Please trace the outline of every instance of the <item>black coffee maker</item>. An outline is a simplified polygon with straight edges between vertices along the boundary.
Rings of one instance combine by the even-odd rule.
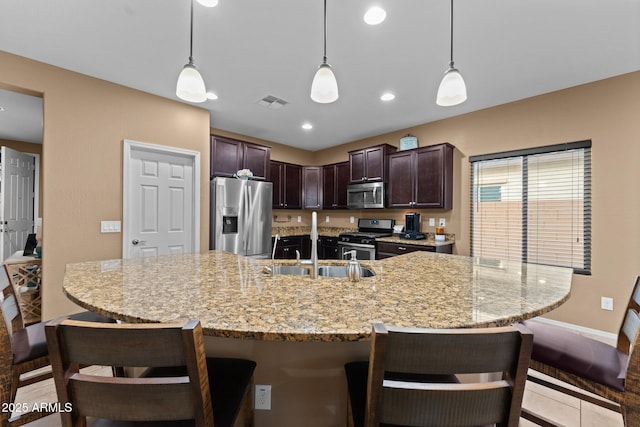
[[[407,213],[405,216],[405,233],[401,237],[405,239],[416,240],[424,239],[427,237],[422,233],[420,233],[421,222],[420,221],[420,213]]]

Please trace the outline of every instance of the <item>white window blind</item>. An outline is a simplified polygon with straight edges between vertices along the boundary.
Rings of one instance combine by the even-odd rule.
[[[498,259],[515,260],[532,263],[570,267],[577,273],[590,274],[591,218],[591,171],[590,140],[574,143],[503,153],[471,157],[471,251],[473,256]]]

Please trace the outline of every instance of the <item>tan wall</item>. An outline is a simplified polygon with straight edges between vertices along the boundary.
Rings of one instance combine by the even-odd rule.
[[[62,282],[66,263],[79,261],[120,258],[122,254],[122,234],[100,234],[100,220],[122,220],[122,170],[123,140],[127,139],[193,150],[201,152],[201,250],[208,250],[209,114],[206,110],[159,97],[6,53],[0,51],[0,82],[5,87],[26,89],[44,97],[43,188],[43,209],[46,214],[43,218],[43,316],[47,318],[79,310],[62,294]]]

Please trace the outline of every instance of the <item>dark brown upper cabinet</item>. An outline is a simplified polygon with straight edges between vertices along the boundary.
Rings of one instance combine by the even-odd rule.
[[[212,135],[210,151],[211,153],[211,178],[216,176],[227,177],[232,177],[238,170],[245,169],[250,169],[253,174],[253,179],[264,180],[269,180],[269,175],[270,147],[248,142],[220,136]]]
[[[323,209],[347,209],[347,193],[346,188],[350,180],[350,163],[347,161],[323,166]]]
[[[302,191],[303,209],[321,209],[323,201],[323,166],[305,166],[302,170],[303,181]]]
[[[439,208],[452,209],[453,179],[453,155],[454,147],[450,144],[445,143],[411,150],[402,151],[389,155],[388,208]]]
[[[302,206],[301,200],[302,190],[302,166],[293,164],[276,161],[270,161],[270,179],[273,184],[273,209],[300,209]]]
[[[396,152],[397,148],[386,143],[349,152],[350,160],[350,182],[353,183],[387,181],[388,173],[388,164],[387,155]]]

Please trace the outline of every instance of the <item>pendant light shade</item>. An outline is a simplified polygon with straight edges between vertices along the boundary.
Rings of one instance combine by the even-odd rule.
[[[194,64],[192,51],[193,49],[193,0],[191,1],[190,34],[190,50],[189,61],[183,68],[178,78],[176,89],[176,94],[179,98],[189,102],[200,103],[207,100],[206,90],[204,81]]]
[[[184,66],[178,78],[176,90],[176,94],[179,98],[189,102],[200,103],[206,101],[207,98],[204,80],[194,65],[192,61]]]
[[[450,9],[450,58],[449,67],[446,71],[438,89],[436,103],[440,106],[452,106],[457,105],[463,102],[467,99],[467,95],[466,86],[463,78],[458,69],[454,68],[453,53],[453,0],[451,0]]]
[[[326,51],[326,41],[327,13],[326,0],[324,0],[324,50],[323,61],[316,72],[316,73],[312,82],[310,96],[312,100],[318,103],[331,103],[337,100],[339,96],[337,81],[332,69],[327,62]]]
[[[323,62],[318,69],[314,77],[311,88],[311,99],[318,103],[331,103],[337,100],[339,96],[338,91],[337,81],[333,72],[329,64]]]
[[[453,67],[453,62],[451,62],[450,67],[445,73],[437,92],[437,105],[444,106],[453,106],[464,102],[467,98],[466,86],[463,77],[457,69]]]

